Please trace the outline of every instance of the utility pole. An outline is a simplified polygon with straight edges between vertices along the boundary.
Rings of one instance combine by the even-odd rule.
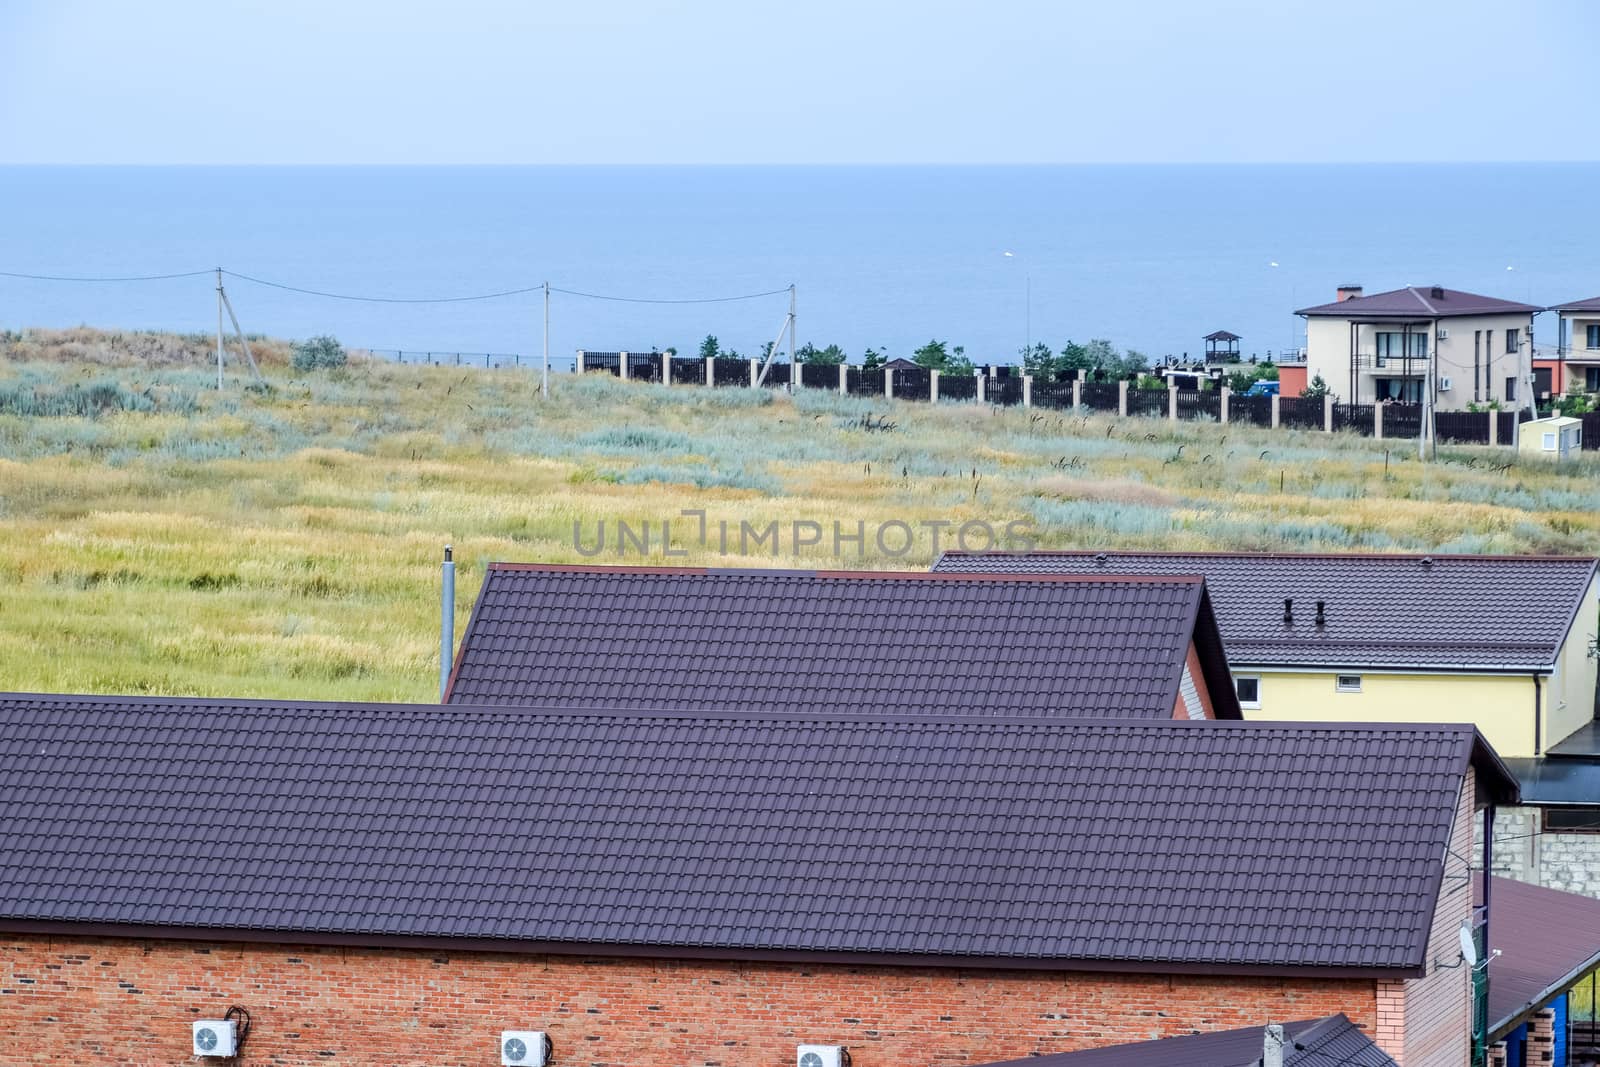
[[[223,367],[224,355],[223,332],[223,317],[224,313],[222,275],[222,270],[219,266],[216,270],[217,313],[216,349],[217,369],[217,388],[219,392],[223,389]]]
[[[1427,346],[1425,351],[1422,423],[1419,434],[1419,460],[1427,462],[1434,447],[1434,426],[1436,371],[1438,354],[1437,339],[1437,321],[1430,322]]]
[[[789,348],[790,378],[788,391],[792,393],[799,384],[800,370],[796,362],[797,304],[797,286],[791,282],[790,291],[791,299],[789,317]]]
[[[543,360],[541,375],[541,398],[548,399],[549,394],[549,333],[550,311],[550,286],[548,280],[543,284],[544,294]]]

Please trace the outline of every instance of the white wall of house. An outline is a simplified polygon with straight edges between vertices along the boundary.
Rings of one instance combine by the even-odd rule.
[[[1518,376],[1519,360],[1525,360],[1528,352],[1507,352],[1507,330],[1516,329],[1518,344],[1525,346],[1534,322],[1531,313],[1441,318],[1437,327],[1446,336],[1427,339],[1428,352],[1436,361],[1439,380],[1438,406],[1440,410],[1463,410],[1472,402],[1507,401],[1507,379]],[[1343,402],[1373,403],[1378,379],[1402,379],[1405,368],[1402,360],[1391,358],[1385,368],[1377,368],[1369,358],[1358,372],[1358,396],[1350,397],[1350,320],[1318,316],[1309,318],[1307,329],[1307,378],[1320,374]],[[1398,323],[1362,324],[1357,327],[1357,352],[1376,357],[1379,333],[1402,334],[1407,326]],[[1425,362],[1412,362],[1412,377],[1420,382],[1426,371]],[[1411,326],[1412,337],[1428,335],[1428,326]],[[1393,351],[1399,351],[1403,342],[1395,341]],[[1478,382],[1474,390],[1475,365]]]

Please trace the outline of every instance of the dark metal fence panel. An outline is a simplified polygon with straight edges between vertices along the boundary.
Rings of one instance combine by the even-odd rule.
[[[1090,410],[1115,413],[1119,410],[1120,392],[1118,383],[1097,383],[1085,382],[1082,387],[1081,398],[1083,405]]]
[[[1384,404],[1382,418],[1382,428],[1384,437],[1402,439],[1419,437],[1421,432],[1421,404],[1391,403]]]
[[[767,387],[784,388],[790,383],[791,364],[774,362],[768,365],[766,369],[766,374],[763,384]]]
[[[1180,419],[1195,419],[1216,421],[1220,419],[1220,393],[1213,390],[1178,390],[1178,414]]]
[[[1459,411],[1441,411],[1435,413],[1435,430],[1439,440],[1459,443],[1482,444],[1489,444],[1489,426],[1490,414],[1481,412]]]
[[[657,353],[629,353],[627,357],[628,363],[628,376],[630,380],[659,383],[661,380],[663,355]]]
[[[1515,412],[1505,411],[1496,412],[1499,421],[1498,430],[1498,443],[1506,445],[1510,445],[1516,432],[1516,428],[1520,423],[1528,421],[1531,417],[1525,409],[1519,409]],[[1584,437],[1588,438],[1586,428]]]
[[[619,375],[620,363],[620,357],[618,353],[586,353],[583,362],[583,368],[585,372],[607,372],[614,376]]]
[[[859,396],[880,397],[884,396],[884,372],[882,368],[851,368],[849,387],[850,395]]]
[[[1164,388],[1159,390],[1130,388],[1128,392],[1128,414],[1133,415],[1167,416],[1169,409],[1168,391]]]
[[[975,401],[977,396],[977,385],[976,376],[969,374],[941,374],[939,382],[939,398],[941,402],[946,400],[957,401]]]
[[[839,379],[839,365],[802,364],[800,368],[800,384],[807,388],[820,388],[837,390]]]
[[[1591,450],[1600,449],[1600,412],[1589,412],[1580,416],[1581,424],[1581,447],[1585,450]]]
[[[1261,427],[1271,427],[1272,398],[1267,396],[1239,396],[1230,397],[1229,413],[1230,421]]]
[[[1070,409],[1073,402],[1073,390],[1071,381],[1036,381],[1032,384],[1032,404],[1037,407],[1053,409]]]
[[[892,383],[893,397],[900,399],[927,401],[930,397],[931,381],[931,371],[919,368],[915,370],[899,369],[894,371]]]
[[[1373,405],[1357,405],[1336,403],[1334,407],[1334,430],[1347,430],[1366,436],[1372,436],[1374,429]]]
[[[705,385],[705,360],[701,358],[676,358],[671,361],[672,371],[672,382],[676,384]]]
[[[1023,384],[1020,376],[1011,376],[991,378],[985,384],[986,399],[991,403],[1006,406],[1022,405],[1023,397]]]
[[[1279,427],[1318,430],[1325,428],[1324,404],[1322,398],[1280,397],[1279,420]]]
[[[750,365],[747,360],[718,358],[713,361],[713,385],[718,387],[729,386],[748,386],[750,382]]]

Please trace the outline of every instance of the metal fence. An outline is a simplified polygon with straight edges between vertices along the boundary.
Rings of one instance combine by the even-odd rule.
[[[1120,389],[1118,383],[1099,383],[1085,382],[1081,387],[1081,400],[1084,406],[1094,411],[1115,412],[1119,410],[1120,400]]]
[[[1127,395],[1127,415],[1155,415],[1165,417],[1168,413],[1169,402],[1167,390],[1139,389],[1129,387]]]
[[[939,401],[975,401],[977,397],[977,381],[975,376],[966,374],[947,375],[941,374],[939,384]]]
[[[1279,426],[1285,428],[1321,430],[1325,427],[1325,414],[1324,403],[1321,398],[1279,397]]]
[[[991,403],[1004,406],[1016,406],[1022,404],[1024,397],[1023,382],[1020,377],[996,377],[985,381],[985,397]]]
[[[911,370],[899,369],[894,372],[892,382],[892,391],[895,399],[926,400],[931,396],[931,371],[926,369]]]
[[[750,364],[747,360],[739,359],[716,358],[712,360],[713,378],[713,385],[718,387],[731,386],[747,386],[751,383]]]

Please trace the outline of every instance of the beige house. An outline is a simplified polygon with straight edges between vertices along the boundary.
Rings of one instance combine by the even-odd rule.
[[[1365,296],[1360,286],[1339,287],[1335,302],[1297,310],[1307,321],[1307,380],[1320,375],[1341,401],[1365,404],[1378,402],[1421,403],[1431,373],[1435,390],[1434,403],[1438,410],[1462,410],[1475,403],[1525,404],[1532,379],[1531,356],[1533,317],[1541,307],[1439,287],[1408,287]]]
[[[1558,317],[1558,347],[1555,388],[1561,392],[1600,392],[1600,296],[1550,308]]]

